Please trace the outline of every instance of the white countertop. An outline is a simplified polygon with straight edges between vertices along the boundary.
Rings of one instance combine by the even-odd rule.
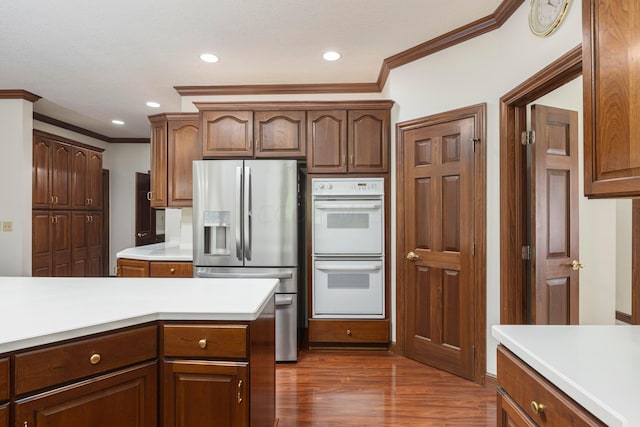
[[[609,326],[547,326],[501,325],[492,327],[492,335],[512,352],[573,399],[609,426],[640,426],[640,331],[640,326],[613,325]]]
[[[186,261],[188,262],[193,260],[193,251],[191,246],[182,245],[177,242],[165,242],[135,247],[125,249],[116,253],[116,258],[123,258],[152,261]]]
[[[0,353],[12,351],[157,320],[216,320],[249,321],[257,319],[274,294],[278,279],[272,279],[126,278],[62,278],[0,277]]]

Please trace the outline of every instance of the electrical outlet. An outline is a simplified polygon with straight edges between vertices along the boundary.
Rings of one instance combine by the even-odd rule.
[[[13,230],[13,222],[11,221],[3,221],[2,224],[2,231],[5,232],[12,232]]]

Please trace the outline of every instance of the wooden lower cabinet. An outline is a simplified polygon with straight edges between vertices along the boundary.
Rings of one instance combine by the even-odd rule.
[[[552,384],[503,346],[499,346],[497,354],[497,378],[499,386],[497,392],[497,427],[511,426],[518,427],[547,426],[606,426],[602,422]]]
[[[67,277],[71,275],[71,211],[58,211],[49,210],[45,211],[32,211],[32,276],[37,277]]]
[[[117,277],[173,277],[188,278],[193,277],[193,262],[159,261],[153,261],[139,260],[123,258],[117,259]]]
[[[9,409],[8,405],[0,405],[0,427],[9,427]]]
[[[178,427],[201,426],[232,427],[243,427],[249,425],[248,386],[248,362],[202,361],[165,361],[163,365],[163,397],[162,401],[164,425]]]
[[[149,261],[120,258],[117,261],[117,277],[149,277]]]
[[[15,407],[15,426],[40,427],[58,427],[81,426],[104,427],[157,427],[157,362],[153,361],[145,364],[115,372],[55,389],[17,401]]]
[[[332,343],[336,344],[347,345],[351,344],[358,345],[387,346],[390,338],[389,331],[389,320],[356,320],[334,319],[309,319],[309,346],[320,345],[325,346]]]

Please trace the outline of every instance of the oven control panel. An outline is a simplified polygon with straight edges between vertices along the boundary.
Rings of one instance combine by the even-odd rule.
[[[384,195],[384,178],[312,178],[312,195],[337,196],[364,195]]]

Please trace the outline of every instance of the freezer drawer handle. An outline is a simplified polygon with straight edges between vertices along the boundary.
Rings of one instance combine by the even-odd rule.
[[[292,295],[288,295],[286,296],[276,296],[276,307],[292,305],[293,303],[293,297]]]
[[[196,277],[209,278],[267,278],[286,279],[290,279],[294,276],[292,272],[284,273],[217,273],[201,272],[197,272]]]

